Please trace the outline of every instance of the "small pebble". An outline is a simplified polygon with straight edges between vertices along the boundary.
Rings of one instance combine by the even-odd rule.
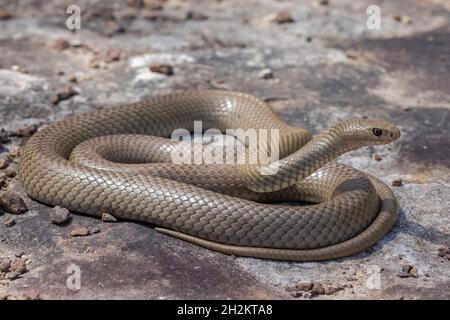
[[[61,38],[59,38],[52,44],[52,48],[56,50],[61,51],[66,49],[70,47],[70,43],[66,40]]]
[[[110,214],[105,212],[106,213],[102,213],[101,219],[103,220],[101,221],[108,222],[116,222],[117,220],[114,216]]]
[[[69,82],[76,83],[78,82],[78,78],[74,75],[71,75],[68,79]]]
[[[273,74],[272,70],[268,69],[265,69],[261,71],[258,75],[259,78],[262,79],[272,79],[274,78],[274,74]]]
[[[20,148],[16,147],[18,148],[12,148],[14,149],[10,150],[9,154],[11,157],[15,157],[14,158],[19,156],[20,154]]]
[[[393,14],[393,19],[399,22],[400,22],[402,18],[400,14],[395,14],[394,16]]]
[[[444,245],[438,248],[438,255],[439,257],[443,257],[449,254],[450,254],[450,247],[446,245]]]
[[[0,172],[0,189],[4,187],[6,184],[7,176],[5,174],[1,174]],[[4,211],[0,206],[0,214],[4,213]]]
[[[73,88],[72,86],[68,85],[67,85],[61,89],[51,98],[51,102],[55,105],[56,105],[61,101],[66,100],[77,94],[77,93]]]
[[[325,290],[322,284],[318,283],[314,283],[313,287],[310,292],[314,296],[318,295],[322,295],[325,294]]]
[[[33,124],[28,126],[27,126],[17,129],[15,133],[17,137],[29,137],[36,133],[39,127],[39,124]]]
[[[7,219],[6,217],[3,223],[6,227],[11,227],[15,225],[16,223],[15,219],[11,217],[8,217]]]
[[[100,232],[100,228],[96,227],[95,227],[90,230],[91,234],[96,234]]]
[[[403,182],[401,178],[400,179],[396,179],[392,181],[392,186],[398,187],[402,186]]]
[[[49,217],[50,221],[54,224],[61,225],[66,224],[70,219],[70,212],[68,209],[58,206],[55,207],[49,210]]]
[[[111,50],[107,52],[105,60],[106,63],[110,63],[115,61],[119,61],[121,58],[121,52],[117,50]]]
[[[13,168],[9,167],[5,169],[4,172],[6,176],[12,178],[16,176],[17,175],[17,171]]]
[[[419,277],[417,268],[416,267],[412,267],[410,271],[409,270],[409,275],[414,278],[418,278]]]
[[[308,291],[313,289],[314,284],[312,283],[298,283],[300,284],[296,284],[295,288],[300,291]]]
[[[272,21],[277,23],[280,24],[291,23],[295,22],[295,21],[290,14],[286,11],[281,11],[279,12],[278,12],[272,20]]]
[[[0,131],[0,143],[5,143],[9,142],[9,135],[7,131],[3,128],[1,128]]]
[[[4,208],[7,212],[18,215],[23,213],[27,211],[28,209],[22,198],[17,194],[14,192],[7,190],[3,190],[1,191],[0,192],[0,207]]]
[[[1,157],[0,160],[0,169],[4,169],[7,168],[8,164],[9,166],[10,161],[9,159],[5,157]]]
[[[9,258],[5,257],[1,258],[0,259],[0,272],[8,272],[11,264],[11,260]]]
[[[346,53],[346,57],[350,59],[355,60],[358,58],[358,54],[354,52],[350,51],[347,51]]]
[[[12,18],[12,14],[10,12],[0,9],[0,20],[6,20]]]
[[[411,277],[418,278],[418,273],[417,268],[411,265],[403,265],[401,271],[398,275],[401,278],[406,278]]]
[[[302,297],[306,299],[310,299],[312,296],[313,295],[309,292],[304,292],[302,295]]]
[[[70,232],[71,236],[75,237],[82,236],[87,236],[91,234],[91,232],[89,228],[85,227],[82,227],[74,229]]]
[[[11,272],[21,274],[25,273],[27,269],[25,260],[23,259],[17,258],[19,259],[15,259],[11,264],[9,269],[10,271]]]
[[[186,15],[186,20],[201,21],[207,20],[208,18],[209,17],[204,14],[199,12],[193,11],[188,11]]]
[[[373,157],[374,157],[374,160],[379,161],[381,161],[383,159],[381,155],[377,153],[375,153]]]
[[[342,290],[346,287],[351,287],[346,285],[337,287],[324,285],[320,283],[314,282],[308,282],[306,283],[299,283],[292,287],[286,288],[286,291],[291,293],[291,295],[295,298],[301,297],[305,297],[305,293],[309,293],[306,295],[308,298],[320,295],[331,295],[337,292]]]
[[[404,16],[403,16],[399,14],[395,14],[394,16],[393,14],[393,19],[398,22],[407,23],[405,24],[410,24],[412,23],[412,19],[411,17],[406,15]]]
[[[16,279],[20,276],[20,273],[15,272],[11,272],[7,274],[6,277],[8,280],[12,281]]]
[[[149,69],[153,72],[159,73],[167,75],[173,75],[174,73],[173,68],[172,66],[168,64],[157,63],[153,63],[149,65]]]

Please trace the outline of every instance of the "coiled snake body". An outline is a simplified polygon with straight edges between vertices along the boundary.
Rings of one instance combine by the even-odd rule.
[[[159,231],[223,253],[271,259],[300,261],[333,259],[355,254],[368,248],[381,239],[392,228],[398,213],[397,201],[391,190],[380,180],[350,167],[330,162],[342,153],[364,146],[391,142],[400,136],[399,130],[390,122],[379,120],[347,120],[313,138],[306,130],[289,126],[280,120],[264,102],[252,96],[240,93],[220,91],[191,91],[158,96],[145,101],[74,116],[50,125],[36,133],[28,142],[21,153],[19,176],[26,191],[31,197],[51,205],[59,205],[77,212],[98,216],[106,212],[123,219],[148,222],[157,226]],[[203,128],[231,129],[278,129],[280,139],[279,150],[281,157],[276,163],[229,165],[225,164],[179,165],[171,163],[169,155],[176,144],[167,139],[147,137],[169,137],[177,127],[193,131],[194,120],[202,121]],[[269,203],[275,201],[307,201],[315,204],[304,206]],[[274,174],[262,175],[261,170],[276,165],[277,169]]]

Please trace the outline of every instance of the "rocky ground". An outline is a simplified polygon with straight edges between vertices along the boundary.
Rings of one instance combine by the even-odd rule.
[[[218,298],[363,299],[450,299],[450,251],[444,246],[450,244],[450,174],[450,4],[446,0],[398,1],[285,1],[265,0],[181,1],[85,1],[4,1],[0,2],[0,118],[0,178],[2,211],[0,215],[0,299],[121,298],[186,298],[195,299]],[[373,248],[354,257],[319,263],[287,263],[225,256],[157,233],[150,226],[128,222],[108,222],[67,212],[60,208],[53,210],[26,197],[16,176],[21,146],[38,127],[72,114],[93,110],[99,107],[135,101],[160,93],[193,88],[214,88],[238,90],[265,98],[284,120],[317,133],[343,119],[366,117],[388,119],[396,123],[403,133],[401,139],[387,146],[365,148],[342,157],[340,161],[376,175],[393,187],[401,206],[400,218],[391,233]],[[73,3],[81,8],[81,30],[69,31],[66,27],[66,7]],[[381,30],[368,30],[366,8],[377,3],[381,9]],[[79,287],[73,276],[81,271]]]

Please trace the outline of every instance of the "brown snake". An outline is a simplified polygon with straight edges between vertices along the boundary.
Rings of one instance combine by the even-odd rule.
[[[77,212],[98,216],[106,212],[123,219],[148,222],[157,226],[158,231],[226,254],[283,260],[304,261],[332,259],[355,254],[368,248],[384,237],[394,224],[398,214],[398,204],[393,192],[380,180],[348,166],[332,163],[334,159],[345,152],[369,145],[388,143],[400,137],[400,132],[392,123],[381,120],[347,120],[314,137],[306,130],[289,126],[278,118],[265,102],[246,94],[223,91],[193,91],[156,96],[144,101],[74,116],[47,126],[32,136],[21,153],[19,176],[26,191],[31,197],[51,205],[59,205]],[[269,164],[200,164],[182,165],[171,163],[169,155],[177,143],[160,137],[170,137],[174,129],[185,128],[192,132],[194,128],[194,120],[202,121],[203,128],[231,129],[278,129],[280,160]],[[269,203],[276,201],[303,201],[313,203],[305,206]],[[261,175],[259,170],[275,166],[279,169],[273,175]]]

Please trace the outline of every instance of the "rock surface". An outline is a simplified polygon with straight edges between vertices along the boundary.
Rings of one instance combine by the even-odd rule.
[[[295,299],[287,289],[301,283],[317,284],[306,290],[296,290],[297,299],[358,299],[381,298],[389,299],[450,298],[450,234],[450,125],[450,5],[444,0],[413,2],[406,0],[381,2],[382,25],[380,30],[368,30],[366,9],[373,1],[334,1],[324,4],[294,1],[257,0],[204,1],[199,7],[189,1],[171,0],[161,2],[161,8],[135,6],[139,1],[106,2],[102,1],[78,1],[82,11],[81,30],[72,32],[66,29],[66,7],[60,0],[5,2],[1,10],[9,14],[0,19],[0,129],[0,152],[10,156],[13,162],[20,159],[19,148],[38,125],[105,106],[136,101],[164,92],[200,88],[234,89],[265,98],[284,121],[317,133],[344,119],[364,117],[390,119],[403,131],[401,139],[387,146],[365,148],[340,157],[340,161],[378,176],[393,187],[401,206],[400,219],[385,239],[367,251],[352,257],[327,262],[293,263],[229,257],[157,233],[151,226],[128,222],[106,224],[93,217],[75,215],[69,228],[48,223],[46,206],[27,197],[16,176],[7,176],[2,188],[19,193],[29,210],[15,218],[16,224],[13,228],[0,223],[0,259],[3,268],[10,268],[11,261],[5,259],[23,251],[31,262],[24,274],[10,272],[0,284],[0,297],[79,298],[282,298]],[[78,267],[81,271],[81,289],[69,289],[66,278]],[[94,236],[72,237],[69,231],[79,226],[98,231],[101,224],[102,231]],[[168,65],[176,70],[170,77],[148,69],[156,65]],[[273,23],[273,13],[284,12],[290,23]],[[260,79],[262,70],[272,70],[277,79]],[[413,267],[399,277],[405,264]],[[23,263],[14,266],[23,271]]]

